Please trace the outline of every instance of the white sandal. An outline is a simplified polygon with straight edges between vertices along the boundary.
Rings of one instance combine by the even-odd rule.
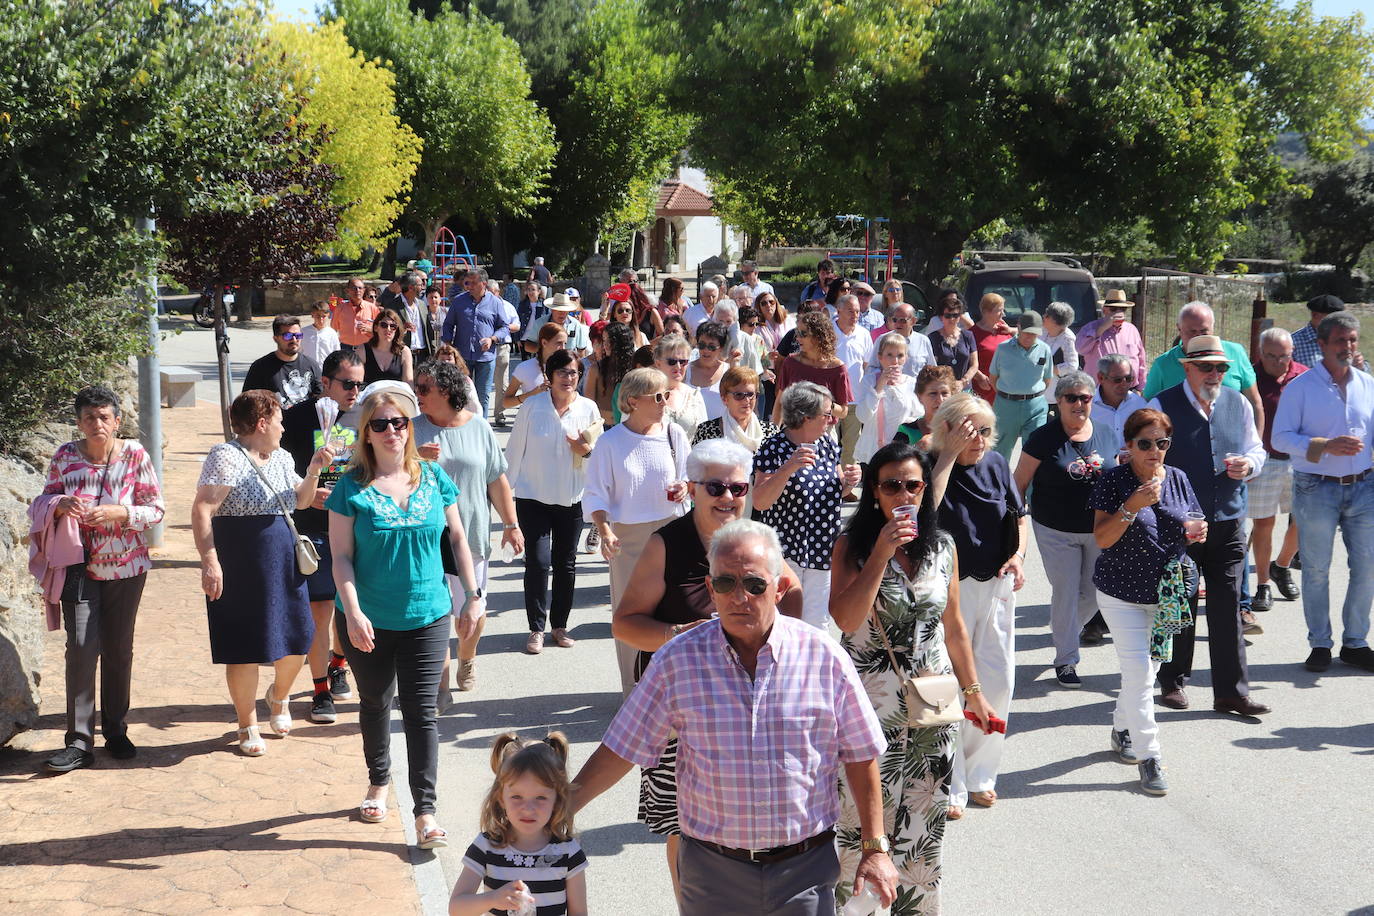
[[[365,823],[379,823],[387,819],[388,809],[385,793],[379,798],[364,798],[359,807],[359,816]]]
[[[269,716],[269,725],[273,733],[281,737],[289,736],[292,726],[292,720],[289,710],[289,698],[279,701],[272,700],[275,689],[275,681],[267,689],[264,699],[268,706]],[[280,707],[282,712],[276,712],[275,707]]]
[[[237,732],[240,737],[239,746],[239,752],[245,756],[254,757],[263,756],[266,752],[266,746],[256,725],[251,725],[243,728],[239,728]]]

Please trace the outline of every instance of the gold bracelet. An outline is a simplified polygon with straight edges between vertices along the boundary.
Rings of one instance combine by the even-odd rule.
[[[962,693],[966,696],[971,696],[982,693],[982,688],[980,682],[974,682],[965,687],[962,688]]]

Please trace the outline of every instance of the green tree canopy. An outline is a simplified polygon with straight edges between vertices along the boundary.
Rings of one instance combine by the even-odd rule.
[[[432,20],[411,12],[403,0],[336,0],[328,16],[340,19],[351,44],[370,58],[380,58],[396,75],[397,114],[421,137],[424,147],[407,213],[426,227],[425,246],[445,220],[453,215],[469,222],[501,216],[526,214],[544,200],[555,144],[550,119],[530,98],[530,79],[518,47],[496,24],[474,12],[440,11]]]
[[[1295,195],[1289,206],[1290,223],[1303,242],[1307,260],[1333,264],[1340,272],[1349,273],[1358,262],[1362,253],[1374,240],[1374,156],[1366,151],[1336,163],[1314,163],[1299,171],[1299,179],[1311,192],[1307,195]]]
[[[337,240],[330,246],[334,252],[355,259],[367,248],[381,248],[396,235],[396,225],[421,158],[421,142],[413,130],[396,116],[395,76],[376,61],[366,59],[349,44],[340,21],[312,26],[277,22],[269,32],[273,43],[287,52],[292,83],[308,97],[300,118],[307,126],[327,129],[327,138],[319,151],[320,161],[331,166],[337,177],[332,196],[333,204],[342,207]]]
[[[1093,3],[986,0],[858,0],[838,6],[825,0],[646,0],[650,15],[670,30],[667,40],[682,50],[672,98],[704,119],[723,111],[741,113],[729,127],[701,137],[692,153],[711,170],[746,187],[798,187],[813,212],[859,212],[890,217],[909,277],[935,282],[973,231],[999,217],[1060,229],[1065,236],[1103,236],[1144,218],[1153,243],[1196,264],[1210,264],[1222,251],[1232,214],[1285,188],[1289,176],[1271,148],[1279,130],[1301,131],[1315,152],[1342,147],[1365,135],[1360,123],[1374,97],[1374,45],[1357,20],[1316,20],[1305,2],[1286,10],[1275,0],[1105,0]]]

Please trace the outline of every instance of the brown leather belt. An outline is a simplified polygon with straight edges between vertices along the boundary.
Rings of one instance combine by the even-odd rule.
[[[1343,486],[1349,486],[1364,479],[1374,472],[1374,468],[1371,468],[1357,474],[1338,476],[1321,475],[1319,474],[1313,475],[1324,481],[1333,482]]]
[[[770,864],[789,859],[834,841],[835,831],[831,829],[794,844],[759,850],[754,850],[726,847],[712,842],[697,840],[704,846],[713,851],[732,859],[759,864]]]
[[[1011,401],[1026,401],[1037,398],[1043,397],[1043,392],[1039,392],[1031,394],[1010,394],[999,390],[996,395]]]

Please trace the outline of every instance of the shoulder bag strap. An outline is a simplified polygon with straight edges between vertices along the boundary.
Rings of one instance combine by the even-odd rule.
[[[876,602],[871,610],[871,618],[874,627],[877,631],[893,666],[893,671],[900,677],[905,678],[909,676],[898,662],[878,613]]]
[[[273,496],[284,516],[294,538],[299,538],[291,512],[287,510],[282,502],[281,495],[276,493],[259,465],[253,462],[246,449],[238,442],[233,443],[244,455],[245,459],[255,471],[262,482],[267,492]]]

